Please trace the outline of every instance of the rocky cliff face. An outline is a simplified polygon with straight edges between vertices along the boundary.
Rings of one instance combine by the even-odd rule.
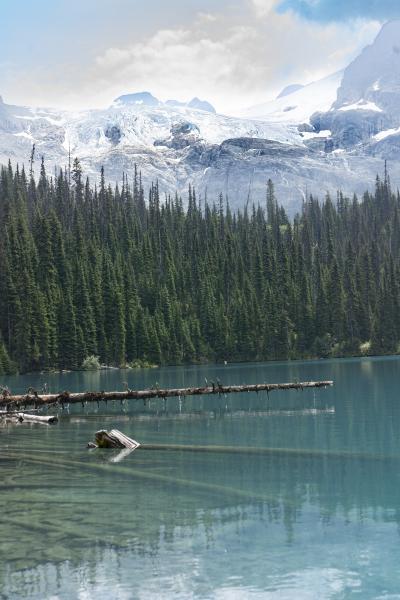
[[[365,48],[360,55],[344,71],[342,82],[337,93],[337,99],[333,106],[334,110],[362,102],[372,102],[381,110],[395,116],[400,117],[400,21],[393,21],[384,25],[373,44]]]
[[[373,44],[365,48],[362,52],[344,71],[342,80],[337,92],[337,98],[328,112],[314,114],[311,119],[311,123],[316,130],[327,129],[331,130],[331,148],[355,149],[359,145],[366,146],[373,145],[375,149],[384,152],[394,140],[386,140],[385,144],[376,145],[376,137],[383,132],[392,130],[400,126],[400,21],[394,21],[385,24]]]

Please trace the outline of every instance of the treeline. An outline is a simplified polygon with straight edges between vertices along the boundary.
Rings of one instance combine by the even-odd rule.
[[[31,173],[5,166],[0,172],[0,372],[79,368],[87,356],[98,356],[102,364],[125,365],[139,359],[158,364],[175,364],[200,361],[281,359],[368,353],[396,353],[400,338],[400,196],[391,192],[389,180],[377,180],[374,194],[366,193],[360,201],[339,195],[334,202],[328,197],[321,203],[310,196],[292,223],[277,202],[271,181],[267,184],[265,205],[232,213],[222,195],[215,206],[203,202],[191,188],[185,207],[180,197],[161,199],[157,184],[145,193],[137,172],[130,186],[124,176],[122,188],[106,186],[102,170],[100,185],[94,189],[83,179],[80,164],[76,159],[70,172],[60,172],[55,179],[48,179],[43,162],[37,183]]]

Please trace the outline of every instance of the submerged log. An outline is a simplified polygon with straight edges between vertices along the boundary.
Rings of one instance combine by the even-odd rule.
[[[139,447],[140,445],[138,442],[128,437],[118,430],[114,429],[109,431],[103,430],[97,431],[95,434],[95,443],[89,443],[88,446],[92,448],[94,447],[101,448],[123,448],[133,450]]]
[[[113,400],[144,400],[148,399],[193,396],[202,395],[216,395],[245,392],[270,392],[280,390],[302,390],[310,388],[325,388],[333,385],[333,381],[312,381],[310,382],[268,383],[241,385],[228,385],[214,384],[210,386],[200,387],[172,388],[162,389],[157,387],[143,390],[108,391],[71,393],[67,391],[56,394],[46,394],[42,395],[29,393],[25,395],[0,395],[0,408],[4,407],[7,411],[24,406],[33,406],[37,408],[57,404],[62,405],[67,404]]]

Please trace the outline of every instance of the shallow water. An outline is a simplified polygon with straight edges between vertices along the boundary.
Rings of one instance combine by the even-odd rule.
[[[334,379],[334,389],[256,394],[133,403],[65,407],[56,426],[19,424],[0,428],[0,598],[59,599],[217,599],[291,599],[400,598],[400,437],[399,358],[387,358],[172,368],[143,371],[111,371],[0,378],[16,393],[48,384],[50,390],[123,389],[126,381],[131,388],[197,385],[220,378],[222,384]],[[143,443],[210,446],[210,451],[140,450],[122,458],[117,451],[85,449],[97,429],[116,428]]]

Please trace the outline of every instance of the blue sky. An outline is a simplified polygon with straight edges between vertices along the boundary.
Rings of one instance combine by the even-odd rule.
[[[115,96],[133,91],[149,90],[163,99],[170,97],[186,99],[196,95],[214,102],[219,110],[233,113],[242,107],[271,98],[286,84],[294,82],[306,83],[342,68],[368,43],[372,41],[383,22],[390,18],[400,17],[400,0],[145,0],[0,0],[1,11],[0,60],[0,94],[9,102],[60,106],[71,108],[108,105]]]
[[[8,62],[28,64],[40,60],[42,64],[50,64],[79,54],[84,58],[92,55],[110,41],[114,43],[121,39],[125,41],[138,35],[145,35],[161,27],[172,27],[189,19],[194,12],[211,9],[216,4],[211,0],[186,0],[180,2],[156,0],[65,0],[0,0],[2,25],[0,39],[0,56]]]
[[[388,20],[400,17],[400,4],[399,0],[283,0],[278,7],[279,12],[283,12],[290,10],[294,11],[305,19],[316,21],[323,23],[332,22],[342,22],[351,19],[361,18],[366,19]]]

